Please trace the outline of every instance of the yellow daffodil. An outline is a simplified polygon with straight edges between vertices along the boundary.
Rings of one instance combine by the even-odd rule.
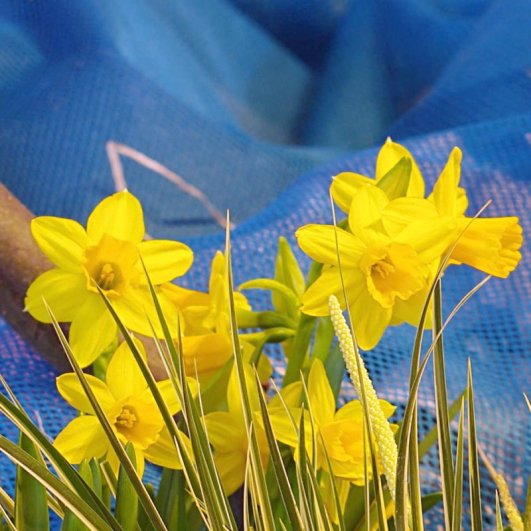
[[[387,326],[398,321],[398,312],[393,319],[395,306],[401,317],[418,318],[424,301],[421,297],[414,296],[426,289],[433,266],[450,243],[454,228],[454,220],[439,216],[433,204],[424,199],[403,197],[390,201],[382,190],[374,186],[361,188],[352,199],[348,219],[349,231],[326,225],[307,225],[297,231],[296,235],[300,248],[312,258],[325,265],[321,275],[308,289],[303,296],[302,312],[312,315],[321,316],[329,314],[328,299],[332,293],[344,304],[343,291],[337,257],[336,242],[337,237],[344,282],[358,342],[362,349],[372,349],[378,342]]]
[[[217,252],[212,261],[208,293],[191,290],[171,284],[164,285],[161,289],[172,301],[183,317],[182,330],[182,342],[185,365],[188,374],[195,375],[196,371],[200,376],[208,376],[226,364],[233,354],[230,327],[225,259],[223,253]],[[260,376],[265,382],[271,374],[271,367],[267,358],[262,355],[259,365]],[[251,310],[250,306],[244,295],[238,292],[233,292],[236,309]],[[244,343],[245,352],[249,352],[250,346]]]
[[[25,301],[26,310],[36,319],[42,322],[51,322],[43,301],[44,297],[59,322],[71,322],[69,340],[73,351],[82,367],[89,365],[116,339],[117,326],[105,306],[97,287],[104,292],[127,327],[145,335],[152,335],[146,316],[147,312],[154,324],[158,323],[139,256],[143,259],[153,284],[159,285],[184,274],[189,268],[193,260],[193,252],[183,243],[161,240],[142,241],[145,231],[142,208],[138,200],[126,190],[108,197],[98,204],[89,217],[86,230],[74,220],[45,216],[35,218],[31,224],[32,235],[42,251],[56,267],[40,275],[29,287]],[[161,293],[161,303],[166,309],[171,305]],[[174,312],[167,311],[166,315],[170,317]]]
[[[515,269],[521,258],[520,248],[523,242],[522,228],[517,217],[476,218],[472,220],[464,215],[468,204],[465,190],[459,187],[460,179],[462,154],[460,148],[454,148],[449,157],[448,161],[438,179],[429,198],[435,205],[440,215],[454,218],[456,222],[456,236],[464,231],[451,255],[452,263],[466,264],[494,276],[505,278]]]
[[[315,460],[318,468],[327,469],[326,453],[332,466],[331,472],[337,477],[359,485],[364,484],[364,466],[363,411],[361,403],[357,400],[353,400],[336,411],[336,402],[322,362],[316,358],[311,367],[307,385],[310,413],[305,412],[305,422],[306,450],[311,459],[313,443],[312,424],[315,431],[316,453]],[[300,406],[291,408],[292,420],[285,410],[277,407],[269,410],[276,439],[295,449],[298,445],[298,427],[294,430],[293,421],[298,424],[301,414]],[[393,414],[395,407],[383,400],[379,400],[381,409],[387,418]]]
[[[137,469],[141,476],[144,468],[144,459],[161,466],[174,469],[181,469],[181,464],[177,452],[152,394],[129,348],[125,342],[119,346],[108,365],[105,383],[91,375],[86,377],[99,403],[117,436],[124,445],[128,442],[132,443],[135,451]],[[79,410],[83,414],[73,420],[62,430],[54,441],[54,445],[70,463],[75,464],[94,458],[106,458],[116,473],[119,465],[118,459],[108,440],[102,427],[77,377],[73,372],[58,376],[56,384],[59,392],[70,405]],[[156,384],[172,415],[177,414],[181,408],[170,380],[164,380]],[[189,383],[193,392],[197,393],[197,384],[189,378]],[[136,340],[136,344],[145,359],[145,352],[141,342]],[[189,440],[182,434],[187,445]]]
[[[357,173],[349,172],[342,172],[334,177],[331,187],[331,193],[334,200],[337,204],[344,212],[348,213],[352,199],[360,189],[366,186],[373,186],[382,180],[395,166],[400,160],[404,159],[408,161],[410,170],[408,175],[409,181],[405,195],[409,197],[416,197],[420,198],[424,197],[425,184],[421,173],[411,153],[403,146],[394,142],[389,137],[380,150],[377,157],[375,175],[374,179]]]
[[[228,411],[219,411],[207,414],[205,420],[209,440],[214,449],[214,460],[222,482],[223,487],[227,495],[234,493],[244,482],[249,448],[249,443],[242,406],[240,390],[236,369],[233,367],[227,389],[227,403]],[[253,427],[258,440],[262,464],[266,467],[269,457],[269,448],[264,430],[259,420],[260,415],[257,391],[254,385],[254,376],[250,366],[246,364],[245,368],[253,419]]]

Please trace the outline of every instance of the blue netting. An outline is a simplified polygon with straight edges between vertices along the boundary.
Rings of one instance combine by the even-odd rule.
[[[83,221],[96,203],[115,189],[103,145],[109,138],[128,145],[163,163],[205,192],[221,211],[229,207],[238,226],[233,235],[236,281],[272,273],[277,239],[305,223],[330,221],[327,191],[331,175],[349,169],[371,175],[378,146],[389,133],[412,149],[427,180],[432,184],[452,147],[459,144],[464,150],[463,183],[469,191],[472,211],[492,198],[489,215],[519,215],[529,235],[529,180],[531,161],[531,5],[524,2],[438,0],[301,2],[296,0],[202,0],[179,2],[136,0],[104,2],[93,0],[30,2],[4,0],[0,6],[0,178],[34,213],[69,216]],[[529,391],[529,248],[525,244],[523,262],[508,281],[493,280],[463,310],[446,335],[447,367],[451,398],[465,386],[467,357],[473,361],[481,444],[507,480],[520,505],[531,468],[529,422],[522,392]],[[123,164],[128,186],[144,203],[149,234],[184,239],[196,249],[196,261],[186,283],[205,288],[210,258],[224,244],[219,228],[200,204],[160,177],[131,161]],[[53,370],[0,320],[0,353],[2,372],[26,407],[53,437],[73,414],[54,391]],[[389,329],[380,345],[366,357],[379,394],[400,406],[406,398],[412,328]],[[446,312],[480,277],[464,267],[451,269],[445,278],[444,296]],[[433,395],[428,374],[421,396],[421,432],[433,423]],[[434,487],[437,465],[435,453],[425,461],[425,478]],[[0,460],[1,486],[13,486],[13,470]],[[494,488],[484,473],[486,511],[492,515]],[[15,438],[14,429],[0,419],[0,432]],[[343,396],[348,397],[352,390],[346,383]]]

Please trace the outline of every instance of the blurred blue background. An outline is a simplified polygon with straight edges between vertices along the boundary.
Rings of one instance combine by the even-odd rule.
[[[170,169],[205,194],[221,213],[229,207],[237,227],[234,232],[235,272],[238,280],[271,273],[278,235],[290,236],[303,223],[330,220],[327,191],[331,176],[347,169],[372,174],[377,148],[389,134],[413,151],[429,183],[434,181],[453,145],[464,150],[463,183],[471,194],[471,210],[493,198],[489,215],[519,215],[529,235],[529,179],[531,169],[531,3],[527,0],[498,1],[488,0],[157,0],[2,0],[0,7],[0,180],[34,212],[84,220],[97,201],[116,190],[104,144],[110,140],[129,146]],[[475,370],[482,444],[522,504],[530,469],[530,427],[522,392],[530,392],[529,337],[529,252],[524,245],[524,262],[509,281],[494,280],[463,312],[447,336],[450,395],[454,397],[465,385],[466,359],[471,356]],[[196,249],[196,262],[186,283],[204,288],[213,251],[222,247],[222,231],[204,205],[164,178],[132,160],[122,160],[127,187],[143,201],[148,231],[152,236],[184,239]],[[0,353],[2,372],[31,412],[36,412],[52,437],[72,413],[53,391],[53,370],[0,320]],[[377,349],[366,356],[375,382],[383,397],[400,404],[406,395],[411,329],[390,329]],[[476,273],[455,267],[445,277],[448,308],[479,278]],[[430,384],[423,389],[423,431],[429,427],[434,409]],[[431,453],[425,468],[427,483],[433,482],[437,456]],[[486,495],[487,519],[491,516],[495,489],[491,484]],[[0,469],[1,486],[12,484],[12,469]],[[2,420],[1,431],[13,437],[16,432]]]

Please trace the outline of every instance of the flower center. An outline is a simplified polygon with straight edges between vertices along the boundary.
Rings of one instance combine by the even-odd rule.
[[[122,409],[115,422],[115,424],[120,431],[120,428],[129,430],[133,428],[138,420],[135,409],[129,406],[122,407]]]
[[[129,285],[138,283],[139,272],[137,268],[138,254],[136,247],[133,243],[119,240],[105,233],[98,244],[87,248],[85,252],[85,266],[88,282],[88,289],[97,292],[96,286],[103,290],[109,297],[116,297],[123,293]]]
[[[117,278],[119,275],[119,271],[116,271],[114,265],[109,263],[104,263],[101,267],[98,275],[95,280],[97,284],[101,289],[105,290],[109,290],[114,288],[117,282]]]
[[[396,297],[405,300],[422,288],[425,277],[425,272],[414,250],[409,245],[394,243],[386,244],[376,244],[368,248],[360,262],[360,268],[366,277],[367,287],[373,298],[385,308],[389,308],[393,306]]]

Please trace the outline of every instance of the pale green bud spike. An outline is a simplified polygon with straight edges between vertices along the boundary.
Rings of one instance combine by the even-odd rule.
[[[397,459],[398,451],[393,432],[389,423],[381,408],[376,392],[364,364],[363,360],[354,345],[353,339],[342,312],[339,302],[335,296],[331,295],[329,299],[330,315],[336,336],[353,384],[360,399],[362,397],[360,376],[356,359],[358,358],[365,397],[370,418],[371,427],[391,496],[395,498]]]

